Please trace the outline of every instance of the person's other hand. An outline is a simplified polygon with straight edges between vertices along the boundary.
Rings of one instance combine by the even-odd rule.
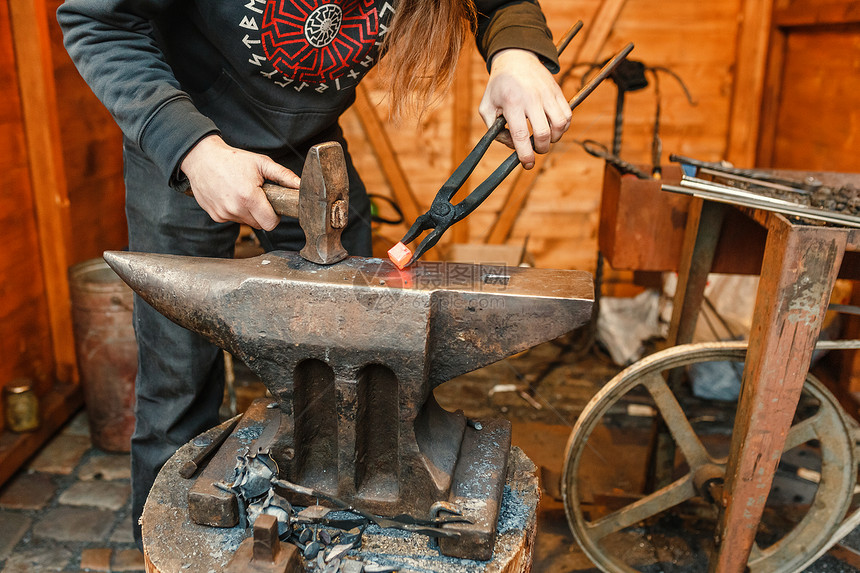
[[[280,220],[262,190],[262,184],[267,180],[288,188],[298,189],[301,179],[291,171],[265,156],[230,147],[219,135],[210,135],[198,142],[185,157],[180,166],[182,171],[188,177],[196,202],[217,222],[233,221],[247,224],[258,229],[273,230]]]
[[[504,115],[508,126],[508,131],[499,136],[498,140],[516,150],[519,160],[526,169],[531,169],[535,162],[534,152],[545,153],[549,151],[550,144],[558,141],[570,125],[571,111],[563,93],[551,74],[534,53],[524,49],[504,49],[493,55],[489,80],[478,111],[489,128],[499,115]],[[534,150],[529,140],[529,123],[534,137]]]

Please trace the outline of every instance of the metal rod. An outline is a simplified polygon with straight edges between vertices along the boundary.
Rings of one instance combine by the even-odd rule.
[[[716,182],[686,176],[682,176],[680,184],[684,187],[706,191],[710,191],[719,192],[729,196],[758,201],[776,206],[795,207],[802,207],[802,205],[783,199],[776,198]]]
[[[860,217],[853,216],[798,204],[788,201],[766,197],[716,183],[685,177],[681,180],[681,186],[663,184],[662,189],[668,191],[707,199],[718,202],[754,208],[846,226],[860,228]]]
[[[755,178],[705,167],[699,168],[700,173],[713,176],[755,185],[781,191],[805,195],[810,195],[810,190],[783,184],[764,179]]]
[[[625,98],[626,91],[619,86],[617,90],[615,115],[614,120],[614,132],[612,146],[612,154],[619,158],[621,154],[621,149],[623,129],[623,125]]]
[[[579,106],[600,84],[607,77],[611,74],[622,60],[627,57],[634,47],[632,42],[626,45],[621,51],[608,62],[603,67],[597,75],[588,82],[569,102],[569,107],[573,109]]]
[[[570,42],[577,34],[581,30],[583,26],[583,22],[579,20],[572,26],[562,38],[559,42],[557,46],[557,52],[560,57],[564,51],[567,47]]]
[[[676,154],[671,154],[669,158],[672,161],[698,168],[707,169],[719,172],[721,174],[729,174],[748,177],[758,181],[762,180],[766,180],[771,183],[775,183],[782,184],[795,189],[799,187],[810,192],[817,188],[821,187],[822,183],[813,177],[807,177],[802,181],[798,181],[781,177],[760,169],[749,169],[739,168],[721,163],[703,161]]]

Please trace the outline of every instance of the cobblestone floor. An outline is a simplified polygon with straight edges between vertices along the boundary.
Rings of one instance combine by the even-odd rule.
[[[128,455],[102,453],[90,444],[87,416],[81,412],[0,491],[0,573],[104,571],[144,571],[143,559],[131,539],[129,468]],[[561,472],[568,437],[576,418],[593,394],[618,372],[619,368],[596,356],[560,357],[558,347],[548,344],[441,385],[436,392],[440,404],[450,410],[462,409],[469,417],[505,416],[513,422],[513,440],[545,473],[543,479]],[[557,491],[544,491],[539,509],[533,573],[599,573],[574,542]],[[860,571],[832,555],[826,555],[806,571],[813,573],[847,573]],[[237,372],[236,403],[240,412],[262,391],[262,387],[244,383],[240,364]],[[514,389],[525,385],[545,364],[557,360],[558,364],[542,382],[530,402]],[[842,543],[860,549],[860,534],[856,531]],[[678,564],[654,571],[694,571]],[[622,468],[631,464],[619,458],[612,468]],[[637,439],[626,434],[625,442],[633,448]]]
[[[134,544],[131,533],[129,456],[125,454],[107,454],[96,449],[91,445],[86,414],[81,412],[33,458],[30,463],[0,490],[0,573],[25,573],[89,571],[138,572],[144,571],[143,557]]]

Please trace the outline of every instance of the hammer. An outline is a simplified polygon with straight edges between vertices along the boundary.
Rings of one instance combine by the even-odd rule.
[[[341,145],[336,142],[327,142],[313,146],[308,153],[301,176],[299,191],[268,183],[263,184],[262,188],[277,215],[296,217],[305,235],[306,243],[300,254],[305,260],[324,265],[334,264],[346,258],[348,254],[341,244],[341,234],[347,223],[348,217],[349,185],[345,159]],[[186,193],[193,196],[190,188]]]

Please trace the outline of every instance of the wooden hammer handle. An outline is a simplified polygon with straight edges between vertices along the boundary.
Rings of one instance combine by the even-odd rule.
[[[271,183],[264,183],[262,188],[265,193],[275,212],[279,215],[293,217],[298,218],[299,190],[287,188]]]
[[[299,190],[284,187],[271,183],[263,183],[262,188],[274,210],[278,215],[298,218]],[[193,190],[189,187],[183,191],[187,195],[193,197]]]

